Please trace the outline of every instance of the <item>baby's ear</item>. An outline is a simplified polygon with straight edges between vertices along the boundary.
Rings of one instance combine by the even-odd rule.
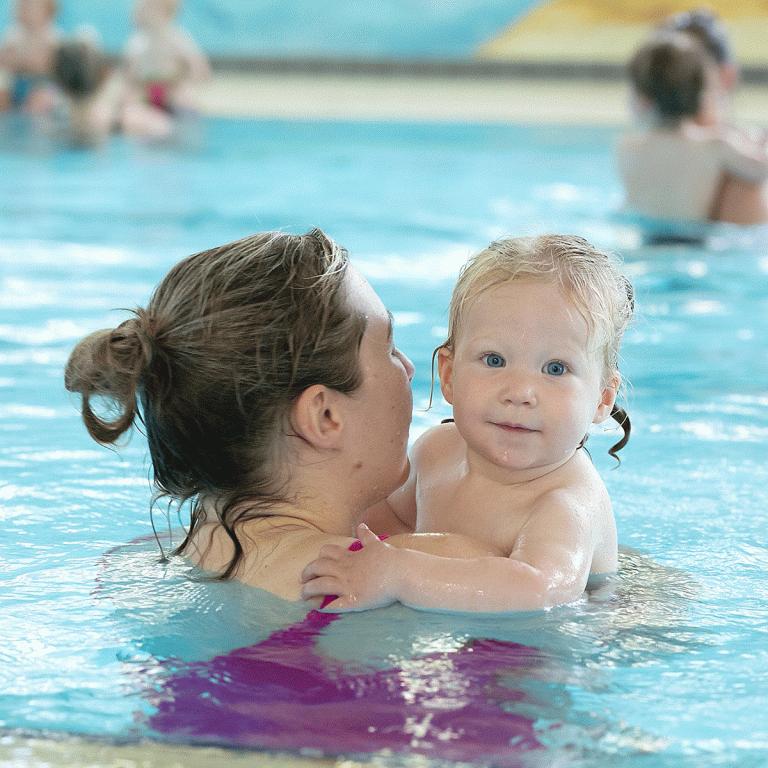
[[[299,437],[307,444],[320,450],[327,449],[332,449],[340,445],[344,422],[342,410],[339,403],[340,394],[322,385],[314,385],[304,390],[292,407],[290,415],[290,423],[294,434]]]
[[[610,376],[606,380],[596,412],[592,423],[597,424],[602,422],[610,416],[617,397],[620,382],[618,377],[614,376]]]
[[[453,388],[452,384],[454,363],[454,352],[446,347],[442,347],[438,350],[437,357],[437,365],[440,382],[441,391],[446,402],[453,405]]]

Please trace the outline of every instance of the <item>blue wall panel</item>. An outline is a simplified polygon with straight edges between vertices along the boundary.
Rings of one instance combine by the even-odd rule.
[[[335,0],[185,0],[180,21],[211,56],[313,58],[353,58],[460,59],[469,57],[482,41],[504,28],[535,4],[536,0]],[[128,0],[60,0],[59,25],[69,33],[80,24],[91,23],[100,31],[106,49],[115,53],[120,51],[129,32],[132,3]],[[4,5],[0,17],[3,28],[11,15],[12,3]]]

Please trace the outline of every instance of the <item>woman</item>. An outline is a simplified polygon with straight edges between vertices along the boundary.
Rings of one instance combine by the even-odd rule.
[[[413,364],[393,345],[391,317],[373,290],[348,261],[348,254],[317,228],[302,236],[273,232],[262,233],[188,257],[171,269],[146,307],[115,329],[99,331],[81,340],[72,353],[64,375],[68,390],[82,394],[83,419],[93,439],[111,445],[139,419],[145,424],[158,494],[193,505],[189,533],[176,551],[223,579],[234,578],[291,600],[300,600],[301,572],[325,544],[351,545],[354,526],[364,510],[387,496],[408,477],[407,442],[411,413]],[[434,553],[472,555],[477,549],[461,539],[421,535],[419,547]],[[106,398],[118,413],[111,420],[93,411],[94,397]]]

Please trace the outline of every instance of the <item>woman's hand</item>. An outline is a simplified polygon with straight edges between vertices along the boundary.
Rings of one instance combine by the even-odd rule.
[[[398,600],[397,560],[403,551],[384,543],[362,522],[356,529],[362,548],[354,552],[339,545],[330,544],[322,547],[317,559],[307,565],[302,574],[303,587],[301,595],[304,600],[319,595],[337,595],[336,599],[326,607],[333,612],[359,611],[386,606]]]

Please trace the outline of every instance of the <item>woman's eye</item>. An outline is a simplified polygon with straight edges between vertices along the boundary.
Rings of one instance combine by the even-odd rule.
[[[496,353],[490,353],[483,356],[483,360],[488,367],[499,368],[504,366],[505,362],[504,358],[500,355]]]
[[[553,361],[548,363],[545,368],[547,374],[554,376],[559,376],[563,375],[566,371],[566,366],[562,363],[557,361]]]

